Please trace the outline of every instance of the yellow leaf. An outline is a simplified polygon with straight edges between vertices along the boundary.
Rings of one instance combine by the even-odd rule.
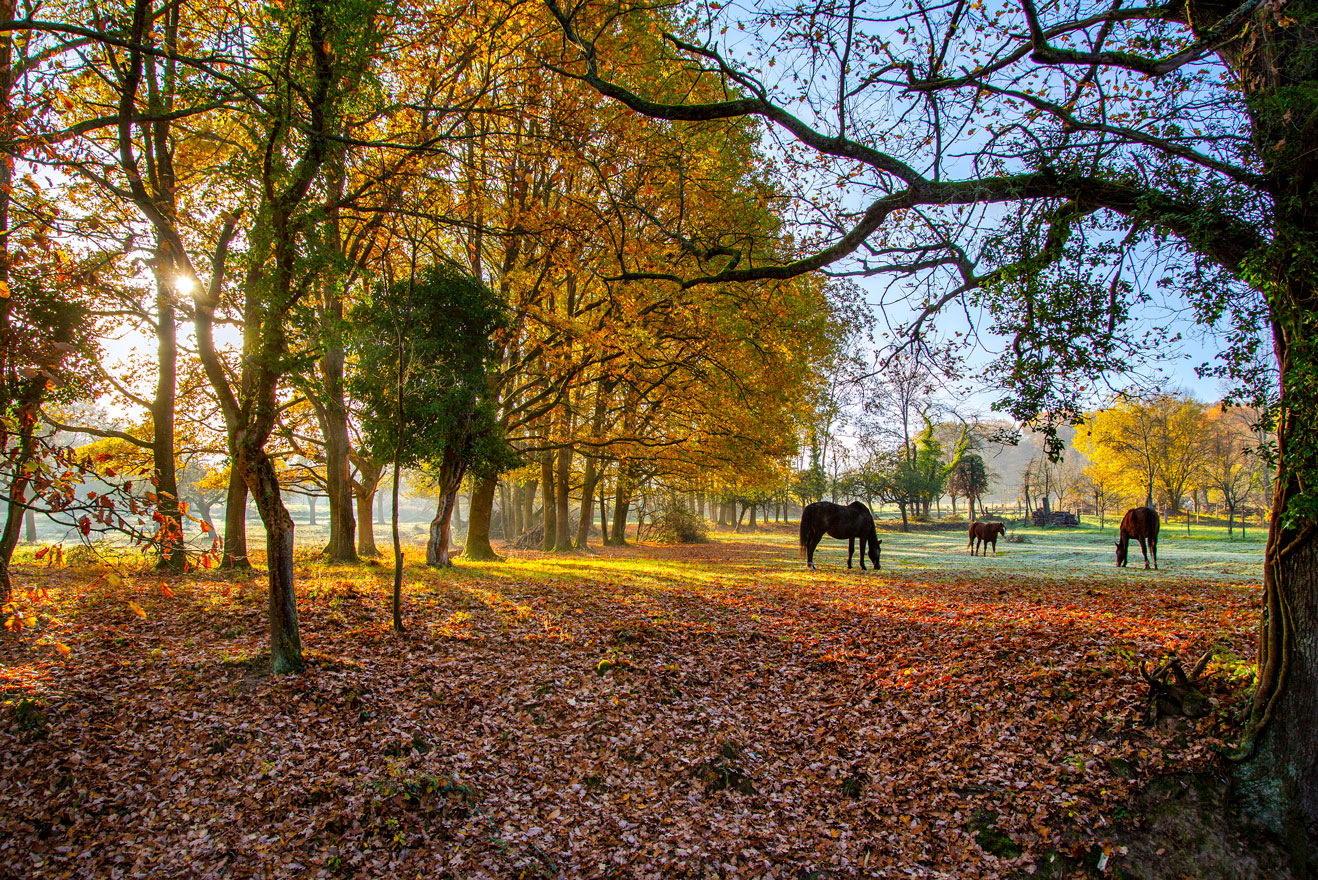
[[[62,656],[67,656],[71,653],[71,649],[65,644],[61,642],[55,642],[55,650]]]
[[[147,613],[140,605],[133,601],[129,601],[127,604],[128,608],[135,614],[143,618],[147,618]]]
[[[8,284],[4,281],[0,281],[0,298],[10,298],[10,289]]]

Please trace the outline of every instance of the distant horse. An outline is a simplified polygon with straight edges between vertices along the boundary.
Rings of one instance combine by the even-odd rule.
[[[1005,536],[1005,525],[1000,522],[988,522],[974,521],[969,528],[969,538],[968,549],[973,546],[972,555],[976,555],[982,545],[986,557],[988,546],[992,545],[993,551],[996,557],[996,541],[999,536]]]
[[[865,558],[867,551],[875,570],[880,569],[881,542],[877,537],[873,516],[867,506],[857,500],[846,506],[827,501],[818,501],[808,505],[802,512],[800,528],[800,551],[807,559],[809,570],[816,570],[813,560],[814,551],[825,534],[835,538],[849,540],[848,555],[848,568],[852,567],[856,538],[860,538],[861,545],[860,568],[865,570]]]
[[[1160,527],[1160,520],[1157,511],[1150,507],[1137,507],[1127,511],[1120,524],[1120,537],[1116,544],[1116,565],[1124,568],[1127,564],[1129,542],[1132,537],[1138,540],[1144,557],[1146,570],[1150,568],[1149,558],[1152,554],[1153,569],[1157,570],[1157,539]]]

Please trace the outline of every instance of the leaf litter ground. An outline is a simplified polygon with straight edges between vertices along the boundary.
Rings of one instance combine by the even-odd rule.
[[[975,878],[1047,873],[1054,859],[1119,859],[1120,833],[1140,788],[1159,774],[1210,766],[1245,695],[1261,590],[1230,567],[1169,566],[1162,572],[1112,569],[1104,541],[1071,549],[1064,565],[1048,565],[1047,545],[1006,549],[1000,558],[970,559],[956,537],[913,539],[877,573],[849,570],[833,542],[818,573],[806,573],[787,532],[675,548],[645,545],[558,558],[533,554],[439,573],[409,566],[404,635],[389,632],[389,567],[339,567],[299,560],[299,604],[308,672],[271,679],[264,667],[266,594],[260,577],[233,583],[213,574],[176,579],[20,564],[17,579],[38,589],[23,601],[28,626],[0,638],[5,710],[0,719],[0,877],[568,877],[842,876]],[[1172,650],[1195,656],[1211,646],[1217,651],[1213,717],[1146,728],[1138,663]]]

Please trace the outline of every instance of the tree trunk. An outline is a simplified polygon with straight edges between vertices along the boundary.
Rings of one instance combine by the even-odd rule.
[[[209,501],[199,499],[196,503],[200,517],[209,529],[209,532],[212,536],[216,534],[216,528],[212,518],[212,510],[213,504]]]
[[[622,546],[626,544],[625,532],[630,504],[629,481],[621,473],[614,494],[614,505],[611,534],[609,544],[616,546]]]
[[[433,567],[452,567],[449,549],[451,534],[451,518],[458,494],[456,488],[442,493],[435,516],[430,523],[428,540],[426,550],[426,564]]]
[[[758,530],[757,521],[757,511],[758,505],[755,501],[749,505],[750,509],[750,519],[748,525],[748,529],[753,532]]]
[[[252,566],[248,554],[246,528],[247,501],[249,492],[248,487],[237,467],[231,467],[229,484],[226,499],[224,545],[220,568],[230,570],[250,570]]]
[[[325,372],[325,409],[322,425],[325,437],[327,498],[329,507],[329,534],[324,553],[328,560],[340,562],[358,562],[356,525],[353,513],[353,496],[350,466],[350,444],[348,435],[346,406],[343,401],[342,356],[341,348],[336,354],[328,353],[322,360],[322,368]],[[364,514],[369,517],[369,506]]]
[[[587,550],[589,533],[591,527],[593,515],[592,505],[597,473],[596,459],[592,456],[586,456],[585,459],[581,497],[581,506],[575,545],[578,550]]]
[[[303,668],[294,586],[294,523],[282,500],[275,467],[268,454],[259,447],[240,447],[235,470],[242,474],[256,504],[266,531],[266,552],[269,575],[269,610],[271,645],[271,669],[274,674],[299,673]]]
[[[368,490],[362,489],[355,493],[357,508],[356,524],[357,538],[357,552],[359,557],[366,558],[375,558],[381,555],[375,543],[372,516],[377,490],[374,486]]]
[[[608,514],[605,493],[605,488],[602,478],[599,482],[599,507],[601,538],[601,545],[606,546],[611,544],[609,533],[607,518]]]
[[[9,565],[16,547],[25,509],[26,494],[30,479],[26,466],[34,457],[36,450],[35,434],[37,423],[37,409],[42,393],[43,381],[41,386],[29,381],[17,418],[19,423],[17,453],[14,458],[4,525],[0,533],[0,606],[13,600],[13,592]]]
[[[902,532],[909,532],[909,525],[907,511],[907,502],[903,500],[899,502],[902,520]]]
[[[1316,64],[1307,25],[1293,22],[1276,27],[1277,37],[1310,41],[1283,50],[1284,42],[1272,49],[1284,74],[1268,71],[1268,92],[1250,105],[1259,115],[1270,114],[1271,130],[1255,118],[1256,142],[1274,145],[1265,162],[1295,162],[1281,166],[1274,179],[1278,189],[1274,252],[1266,285],[1280,382],[1276,429],[1276,471],[1270,523],[1264,557],[1264,605],[1250,727],[1242,752],[1248,756],[1238,767],[1239,792],[1247,815],[1286,841],[1294,859],[1313,872],[1318,855],[1318,707],[1318,510],[1315,500],[1318,452],[1313,425],[1318,417],[1318,384],[1312,377],[1318,358],[1314,280],[1318,275],[1318,212],[1312,194],[1315,119],[1310,108],[1305,122],[1298,128],[1280,115],[1301,80],[1311,90]],[[1285,156],[1279,153],[1292,132],[1295,136]],[[1301,107],[1313,108],[1308,97]]]
[[[557,501],[554,478],[554,453],[548,450],[541,455],[541,481],[543,488],[542,514],[544,527],[543,532],[542,549],[547,552],[552,552],[555,548],[557,536]]]
[[[557,455],[555,537],[554,551],[559,552],[569,552],[572,548],[570,509],[571,464],[573,449],[568,445],[559,449]]]
[[[468,525],[463,557],[470,560],[489,561],[499,559],[490,542],[490,532],[497,478],[493,477],[484,477],[476,480],[473,487],[470,504]]]
[[[36,526],[36,511],[29,506],[24,512],[25,534],[25,541],[28,543],[36,543],[37,539]]]
[[[503,536],[505,543],[511,545],[514,539],[512,529],[515,506],[515,492],[506,481],[499,481],[498,485]]]
[[[401,443],[397,443],[394,455],[391,494],[391,526],[394,562],[394,568],[392,588],[392,619],[393,631],[401,633],[404,628],[402,614],[402,575],[404,555],[401,546],[399,523],[399,509],[400,455]],[[402,420],[401,409],[401,402],[398,406],[400,411],[397,415],[400,425]],[[397,384],[402,385],[400,377]]]
[[[533,480],[524,486],[522,501],[522,513],[520,524],[519,535],[525,535],[535,528],[534,510],[535,512],[534,501],[538,487],[538,480]]]
[[[173,291],[168,288],[174,279],[165,277],[165,273],[172,274],[167,245],[158,235],[156,253],[161,270],[156,279],[157,343],[157,360],[158,376],[155,396],[151,406],[153,473],[156,493],[159,499],[159,512],[165,520],[167,533],[157,568],[180,572],[186,567],[186,552],[183,540],[175,461],[175,414],[177,359],[177,331]]]
[[[522,499],[524,494],[524,490],[520,482],[514,482],[508,489],[508,505],[504,510],[505,524],[505,540],[511,545],[523,532],[522,524],[523,520]]]
[[[316,513],[316,496],[313,494],[307,494],[308,514],[308,526],[317,526]]]

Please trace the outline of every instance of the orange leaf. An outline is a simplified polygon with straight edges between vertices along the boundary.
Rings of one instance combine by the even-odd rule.
[[[147,613],[140,605],[135,602],[130,600],[127,604],[127,608],[135,614],[143,618],[147,618]]]

